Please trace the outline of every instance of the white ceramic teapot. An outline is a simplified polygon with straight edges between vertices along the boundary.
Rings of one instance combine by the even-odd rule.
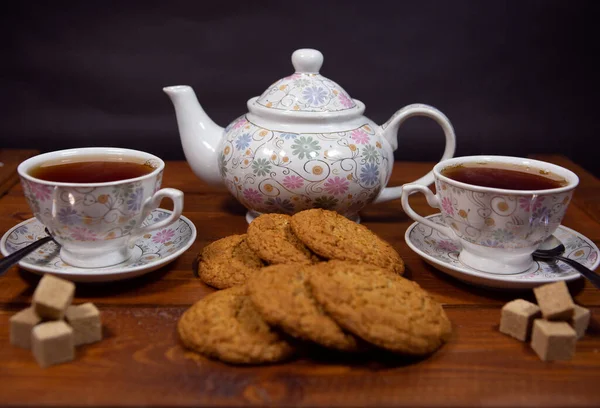
[[[363,115],[366,105],[351,97],[336,83],[319,74],[323,61],[323,55],[315,49],[299,49],[291,56],[295,73],[272,84],[261,96],[250,99],[247,104],[249,112],[236,119],[224,129],[215,124],[206,114],[198,102],[192,88],[188,86],[174,86],[163,88],[174,104],[182,143],[187,160],[197,177],[211,184],[224,184],[235,197],[249,210],[247,217],[248,222],[261,213],[274,212],[291,214],[308,208],[319,207],[334,210],[352,219],[358,219],[358,211],[371,202],[381,202],[401,197],[402,186],[386,188],[393,166],[393,153],[397,148],[397,129],[406,119],[413,116],[426,116],[435,120],[443,129],[446,141],[442,160],[453,156],[455,149],[455,137],[452,125],[444,114],[430,106],[419,104],[409,105],[399,110],[383,125],[379,126]],[[434,175],[430,172],[415,182],[426,186],[434,182]]]

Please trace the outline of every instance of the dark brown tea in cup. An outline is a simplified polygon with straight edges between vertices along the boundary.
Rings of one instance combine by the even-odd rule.
[[[148,164],[132,158],[118,156],[116,157],[104,156],[67,158],[52,162],[45,163],[30,170],[28,174],[38,179],[55,182],[80,183],[95,183],[110,182],[136,178],[150,173],[155,169]]]
[[[568,183],[565,179],[548,171],[533,167],[500,163],[465,163],[447,167],[441,171],[441,174],[456,181],[478,186],[485,187],[515,190],[543,190],[557,188],[566,186]]]

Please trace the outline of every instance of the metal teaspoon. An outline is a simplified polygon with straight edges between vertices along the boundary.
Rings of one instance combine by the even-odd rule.
[[[595,286],[600,289],[600,276],[575,260],[562,256],[565,250],[564,245],[555,237],[553,236],[540,245],[540,248],[533,252],[533,257],[544,261],[555,260],[559,260],[569,265],[575,269]]]
[[[22,248],[15,252],[0,260],[0,277],[9,269],[15,264],[19,262],[23,258],[38,248],[51,241],[56,243],[46,227],[45,231],[48,235],[47,237],[41,238],[25,247]]]

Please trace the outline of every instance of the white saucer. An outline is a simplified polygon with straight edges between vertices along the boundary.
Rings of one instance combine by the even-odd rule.
[[[131,258],[120,264],[104,268],[98,268],[90,269],[73,267],[62,262],[59,256],[58,246],[53,242],[47,243],[34,252],[21,260],[18,265],[23,269],[40,274],[49,273],[76,282],[104,282],[128,279],[151,272],[173,261],[183,253],[194,243],[196,236],[196,229],[193,223],[182,215],[178,220],[166,228],[146,234],[136,241]],[[0,251],[6,256],[46,235],[43,225],[36,218],[31,218],[17,225],[4,234],[0,242]],[[143,225],[151,224],[167,217],[172,212],[164,209],[156,209],[148,216]]]
[[[405,234],[405,240],[409,247],[434,267],[460,280],[477,285],[506,289],[528,289],[547,283],[559,281],[571,281],[579,278],[580,274],[568,265],[562,262],[553,263],[536,261],[529,270],[518,274],[508,275],[500,275],[482,272],[465,265],[457,259],[461,244],[422,224],[415,222],[407,230]],[[566,249],[564,256],[576,260],[590,269],[594,269],[600,264],[599,250],[594,243],[584,236],[573,230],[561,225],[554,234],[564,245]],[[444,225],[440,213],[425,217],[438,224]]]

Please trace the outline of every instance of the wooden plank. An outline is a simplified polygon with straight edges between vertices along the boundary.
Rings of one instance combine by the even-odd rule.
[[[173,305],[190,304],[210,290],[192,276],[192,265],[196,256],[205,245],[226,235],[244,233],[247,226],[242,215],[233,218],[219,214],[210,218],[201,213],[184,213],[198,227],[198,238],[189,250],[171,264],[152,273],[126,282],[118,282],[110,284],[98,284],[78,285],[78,298],[108,304],[148,304]],[[430,292],[441,302],[447,304],[499,305],[512,299],[516,296],[525,296],[526,294],[510,291],[500,291],[494,292],[463,283],[426,264],[416,253],[409,249],[403,238],[408,222],[389,224],[380,223],[368,223],[369,227],[393,244],[407,264],[407,277],[416,281],[425,289]],[[0,288],[0,303],[9,303],[26,304],[29,300],[38,276],[14,267],[3,278]],[[577,301],[584,306],[600,305],[600,298],[596,289],[583,280],[578,280],[570,284]],[[0,219],[0,227],[10,227]]]
[[[105,323],[106,339],[101,343],[79,348],[76,362],[41,370],[33,361],[30,352],[9,346],[7,321],[10,315],[28,305],[38,276],[13,267],[3,278],[0,287],[0,375],[3,405],[86,405],[213,406],[264,405],[307,406],[509,406],[595,406],[600,399],[600,389],[594,385],[600,370],[600,326],[595,316],[600,312],[600,292],[581,279],[569,286],[578,303],[593,308],[594,320],[589,335],[579,342],[576,357],[570,362],[542,363],[526,345],[500,334],[497,329],[501,304],[517,297],[531,298],[531,292],[491,291],[461,283],[426,264],[404,243],[404,233],[412,221],[404,214],[398,201],[369,206],[362,213],[363,223],[394,245],[407,263],[407,275],[444,304],[454,325],[454,333],[450,344],[430,358],[419,362],[410,362],[388,356],[350,357],[328,356],[320,352],[285,364],[263,367],[233,367],[195,356],[179,347],[175,329],[177,319],[189,305],[213,291],[192,276],[192,261],[204,245],[224,236],[246,231],[245,210],[225,191],[205,185],[193,175],[185,162],[168,162],[162,186],[178,188],[186,193],[185,215],[198,227],[198,238],[192,247],[172,264],[146,276],[123,282],[77,285],[76,302],[92,301],[101,307]],[[582,182],[564,223],[600,243],[600,225],[592,208],[585,207],[586,195],[594,193],[595,178],[580,174]],[[18,222],[31,217],[19,185],[15,185],[0,201],[0,229],[5,231]],[[397,185],[416,179],[431,169],[433,163],[396,163],[390,184]],[[426,215],[438,212],[426,205],[424,197],[416,195],[410,198],[417,210]],[[545,159],[568,167],[560,156]]]
[[[542,363],[527,345],[498,332],[499,309],[448,308],[447,312],[453,323],[454,331],[450,342],[434,355],[421,361],[374,353],[364,356],[341,356],[314,350],[286,364],[254,367],[231,366],[184,351],[179,343],[175,328],[184,307],[149,308],[139,307],[126,308],[104,307],[102,311],[105,339],[100,343],[79,347],[75,362],[40,369],[28,351],[8,345],[7,330],[0,330],[0,380],[2,384],[2,404],[19,405],[26,400],[30,406],[81,405],[214,406],[218,405],[237,406],[248,404],[298,406],[545,406],[595,406],[600,399],[600,388],[595,386],[600,361],[597,357],[599,321],[594,320],[590,335],[579,341],[573,361]],[[6,327],[11,312],[0,312],[0,327]]]
[[[35,150],[5,149],[0,149],[0,198],[17,183],[19,179],[16,171],[19,164],[26,159],[33,156],[39,152]]]
[[[192,277],[192,263],[197,253],[208,243],[228,235],[246,232],[245,209],[226,192],[210,194],[187,193],[184,214],[198,227],[198,236],[194,245],[182,256],[173,263],[151,274],[123,283],[84,286],[77,294],[83,299],[106,304],[141,304],[179,305],[189,304],[211,290]],[[494,292],[468,285],[448,276],[423,262],[404,242],[404,233],[412,221],[405,215],[397,201],[368,206],[362,213],[363,223],[395,247],[406,262],[408,276],[418,282],[444,304],[499,305],[523,294],[512,292]],[[14,267],[3,279],[3,283],[0,287],[0,303],[27,304],[32,291],[31,287],[37,280],[37,276]],[[17,184],[1,201],[3,213],[0,217],[0,230],[7,230],[15,224],[32,216]],[[584,234],[596,243],[600,243],[600,229],[595,221],[576,205],[571,205],[564,224]],[[578,303],[588,306],[600,305],[600,298],[593,287],[583,280],[579,280],[570,285]],[[195,189],[194,184],[200,184],[188,170],[187,177],[178,173],[185,170],[181,162],[169,162],[167,168],[174,172],[165,174],[165,186],[176,181],[189,180],[182,185]],[[422,195],[414,195],[409,199],[414,208],[423,214],[432,214],[438,211],[428,206]],[[397,168],[405,167],[411,178],[425,172],[429,165],[417,162],[414,166],[400,163]],[[131,296],[131,291],[135,291],[136,296]]]
[[[192,275],[192,263],[203,244],[197,242],[185,253],[171,264],[147,275],[121,282],[94,284],[77,284],[77,299],[104,305],[158,305],[162,306],[181,305],[189,305],[213,290]],[[514,291],[492,290],[467,284],[449,276],[427,264],[404,244],[399,253],[405,260],[407,267],[406,276],[410,279],[416,281],[438,301],[445,305],[494,306],[499,307],[505,303],[516,298],[533,299],[531,291]],[[0,307],[24,307],[29,303],[39,276],[14,266],[3,278],[0,287]],[[582,278],[568,284],[577,303],[587,307],[600,306],[600,297],[597,289]]]
[[[77,284],[77,300],[88,301],[103,305],[147,305],[166,306],[189,305],[214,290],[192,276],[191,266],[187,264],[193,260],[194,253],[181,258],[170,267],[163,268],[148,275],[126,281],[102,284]],[[513,291],[491,290],[470,285],[449,276],[426,264],[420,264],[420,259],[415,267],[409,266],[414,272],[410,278],[415,281],[438,301],[445,305],[467,305],[471,307],[500,307],[507,302],[517,298],[523,298],[533,301],[532,291]],[[32,294],[39,277],[31,273],[13,268],[3,278],[0,288],[0,308],[5,307],[17,308],[24,307],[30,303]],[[576,302],[584,307],[600,306],[597,289],[582,279],[568,284]],[[184,267],[179,266],[182,261]]]

